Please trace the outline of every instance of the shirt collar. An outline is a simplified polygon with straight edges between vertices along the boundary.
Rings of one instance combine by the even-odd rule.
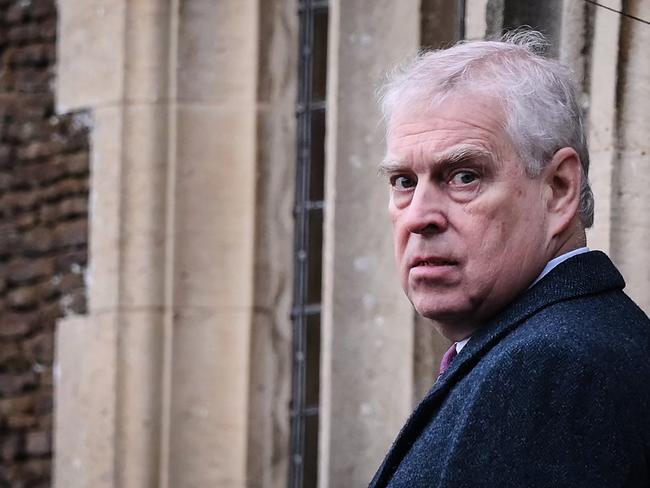
[[[553,269],[563,262],[572,257],[581,254],[591,251],[588,247],[582,247],[577,249],[570,251],[559,256],[554,258],[548,262],[540,274],[530,286],[529,288],[533,286],[538,282],[545,276]]]
[[[456,343],[456,352],[458,353],[462,352],[461,351],[469,341],[471,337],[469,337],[465,339]]]

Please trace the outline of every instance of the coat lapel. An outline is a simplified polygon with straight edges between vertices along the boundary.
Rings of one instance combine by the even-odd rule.
[[[624,288],[625,284],[623,278],[606,255],[598,250],[575,256],[560,264],[541,280],[515,300],[510,306],[488,321],[471,339],[446,372],[434,385],[410,417],[398,435],[385,459],[370,484],[371,488],[385,487],[404,457],[420,434],[427,425],[452,387],[462,378],[506,335],[524,321],[545,307],[564,300],[611,290]]]

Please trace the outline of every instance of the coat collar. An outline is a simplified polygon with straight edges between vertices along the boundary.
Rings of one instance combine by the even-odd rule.
[[[455,359],[448,371],[438,380],[413,413],[402,429],[370,485],[373,488],[383,487],[390,479],[415,440],[430,420],[431,412],[435,411],[450,389],[477,364],[480,359],[497,343],[510,332],[527,319],[549,305],[570,299],[625,287],[624,279],[607,256],[598,250],[575,256],[560,264],[537,283],[522,294],[507,307],[487,322],[472,338]]]

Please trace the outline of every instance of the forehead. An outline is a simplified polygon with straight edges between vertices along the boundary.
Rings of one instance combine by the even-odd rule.
[[[387,139],[387,159],[399,159],[415,157],[424,153],[430,155],[439,151],[447,152],[454,146],[461,145],[465,147],[472,146],[484,152],[495,153],[502,152],[506,146],[510,145],[510,140],[505,131],[505,112],[501,104],[490,96],[457,96],[433,107],[426,107],[426,104],[412,104],[400,107],[393,113],[388,124]]]

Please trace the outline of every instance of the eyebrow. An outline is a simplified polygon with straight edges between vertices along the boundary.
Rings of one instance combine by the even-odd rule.
[[[492,157],[492,153],[484,149],[469,145],[458,145],[436,157],[431,164],[432,166],[445,165],[455,165],[470,160],[486,158]],[[379,164],[378,173],[381,175],[387,175],[407,169],[408,165],[397,160],[386,158]]]

